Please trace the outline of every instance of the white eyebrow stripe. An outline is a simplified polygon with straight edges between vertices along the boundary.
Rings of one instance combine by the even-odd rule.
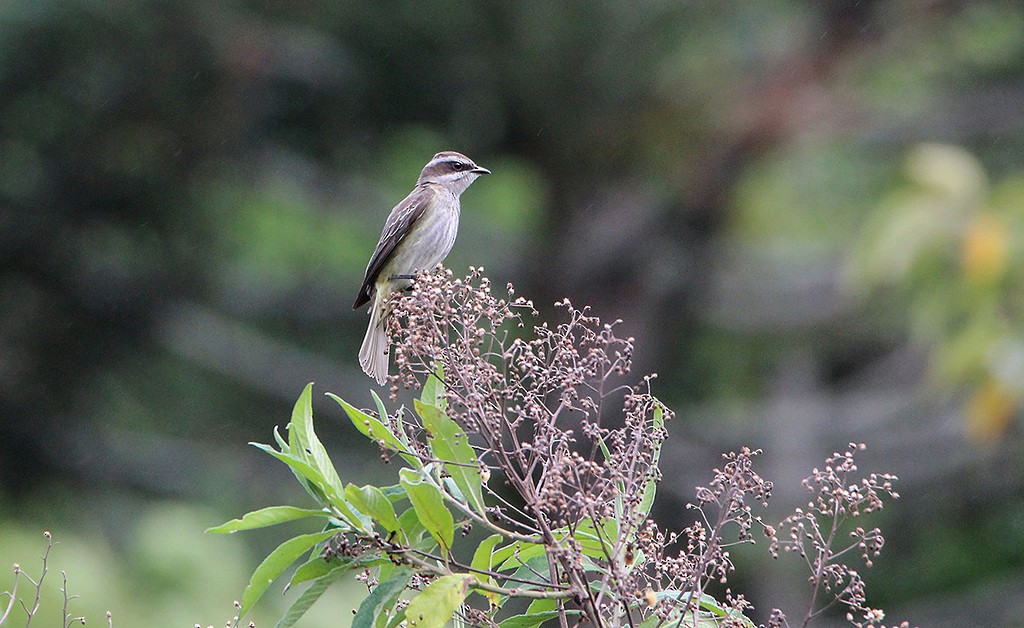
[[[458,159],[450,156],[445,156],[431,160],[424,168],[424,170],[443,163],[448,163],[460,161]]]

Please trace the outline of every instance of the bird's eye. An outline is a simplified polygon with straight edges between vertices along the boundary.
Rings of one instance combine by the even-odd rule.
[[[460,171],[464,170],[467,166],[465,163],[459,162],[453,162],[452,165],[452,169],[456,171]]]

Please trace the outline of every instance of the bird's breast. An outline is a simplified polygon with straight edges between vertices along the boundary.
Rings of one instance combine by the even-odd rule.
[[[410,231],[399,245],[381,274],[383,278],[395,275],[408,275],[420,270],[429,270],[445,259],[454,244],[458,228],[460,209],[459,200],[452,195],[441,193],[427,206]]]

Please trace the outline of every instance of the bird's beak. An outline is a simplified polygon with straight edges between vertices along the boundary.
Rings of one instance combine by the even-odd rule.
[[[491,173],[488,169],[480,167],[476,167],[469,172],[474,173],[480,175],[491,174]]]

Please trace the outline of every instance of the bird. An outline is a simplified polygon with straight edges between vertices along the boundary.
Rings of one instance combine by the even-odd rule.
[[[386,324],[390,313],[388,301],[392,294],[410,288],[416,272],[431,269],[444,260],[450,251],[456,238],[460,214],[460,196],[478,177],[491,173],[488,169],[480,167],[463,154],[451,150],[438,153],[424,166],[412,191],[392,209],[386,221],[379,240],[367,266],[361,287],[352,308],[357,309],[370,302],[368,327],[359,352],[359,361],[363,371],[381,385],[387,381],[389,365],[389,348]]]

